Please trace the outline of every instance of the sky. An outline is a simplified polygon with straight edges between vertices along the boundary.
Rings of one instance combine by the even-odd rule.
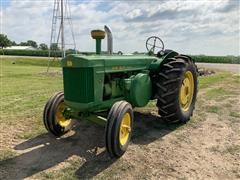
[[[113,47],[115,52],[121,51],[125,53],[140,52],[146,52],[145,41],[150,36],[159,36],[164,42],[166,49],[172,49],[183,54],[225,55],[240,55],[240,0],[188,0],[184,1],[176,0],[158,0],[146,1],[146,0],[99,1],[68,0],[72,15],[73,29],[75,36],[77,48],[81,51],[95,51],[95,42],[90,35],[90,31],[94,29],[103,29],[104,25],[108,25],[112,29],[113,37]],[[53,0],[0,0],[0,20],[0,27],[1,33],[5,34],[12,40],[16,41],[17,43],[29,40],[34,40],[38,43],[45,43],[49,45],[50,40],[53,6]],[[66,21],[65,35],[66,43],[71,44],[73,43],[71,36],[69,24]],[[103,50],[106,49],[106,39],[103,42]]]

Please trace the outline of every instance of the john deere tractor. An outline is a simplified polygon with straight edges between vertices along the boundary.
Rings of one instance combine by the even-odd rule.
[[[105,126],[105,141],[106,149],[112,157],[119,157],[124,154],[129,144],[133,130],[134,117],[133,110],[136,107],[143,107],[147,105],[150,100],[156,100],[156,104],[160,118],[168,123],[184,123],[188,121],[193,113],[197,92],[197,69],[191,57],[180,54],[172,50],[165,49],[163,41],[159,37],[153,36],[148,38],[146,42],[146,47],[149,52],[144,55],[112,55],[111,32],[105,27],[105,31],[101,30],[95,30],[91,31],[92,38],[96,40],[96,54],[88,56],[84,55],[69,55],[62,59],[63,82],[64,88],[64,92],[58,92],[49,99],[44,108],[43,117],[44,125],[49,132],[58,137],[63,135],[71,129],[73,125],[73,119],[91,121]],[[101,40],[105,38],[106,34],[108,37],[108,54],[101,54]]]

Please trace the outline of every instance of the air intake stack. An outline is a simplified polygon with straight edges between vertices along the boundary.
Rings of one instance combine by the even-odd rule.
[[[101,40],[105,38],[105,31],[99,30],[92,30],[91,33],[92,38],[95,39],[96,39],[96,54],[100,55],[101,53]]]

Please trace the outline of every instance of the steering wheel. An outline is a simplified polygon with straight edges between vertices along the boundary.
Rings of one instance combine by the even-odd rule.
[[[152,36],[148,38],[146,42],[146,47],[149,52],[152,51],[154,55],[156,51],[157,52],[164,50],[164,45],[163,41],[158,37],[156,36]]]

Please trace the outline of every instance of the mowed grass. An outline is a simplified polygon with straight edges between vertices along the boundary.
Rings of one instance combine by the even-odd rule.
[[[58,91],[62,91],[63,88],[61,75],[48,74],[46,73],[48,60],[47,59],[43,59],[5,58],[1,57],[0,61],[1,67],[0,78],[1,82],[1,86],[0,90],[1,94],[0,109],[0,124],[8,125],[23,126],[27,126],[30,128],[22,133],[17,134],[18,137],[27,138],[31,138],[35,136],[44,131],[42,124],[42,114],[43,108],[48,98]],[[55,71],[60,71],[62,68],[50,68],[50,72]]]
[[[240,86],[239,82],[240,76],[239,74],[235,75],[230,73],[231,72],[217,72],[216,74],[209,76],[203,76],[198,78],[199,82],[199,93],[203,93],[204,99],[202,99],[198,98],[198,104],[204,108],[205,112],[216,113],[221,113],[221,110],[229,110],[234,108],[236,107],[233,107],[235,103],[235,97],[239,95],[239,91],[238,90]],[[235,117],[239,116],[237,112],[232,112],[231,111],[230,116]],[[228,100],[231,99],[233,100]]]

